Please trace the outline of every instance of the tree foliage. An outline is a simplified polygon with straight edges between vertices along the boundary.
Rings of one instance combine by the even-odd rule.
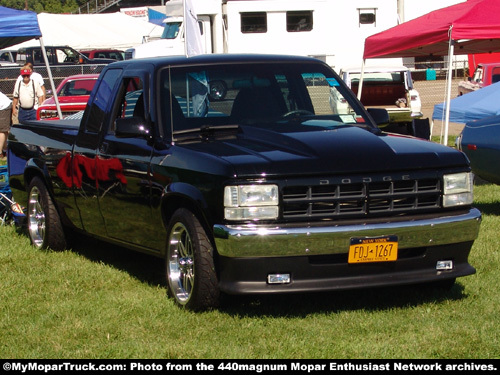
[[[49,13],[67,13],[76,12],[79,6],[86,4],[88,0],[2,0],[1,5],[9,8],[23,10],[27,6],[28,10],[38,13],[44,12]]]

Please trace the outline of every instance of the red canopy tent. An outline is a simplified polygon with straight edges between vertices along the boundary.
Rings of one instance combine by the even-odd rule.
[[[500,0],[469,0],[468,1],[434,11],[413,20],[406,22],[387,30],[369,37],[365,41],[364,58],[434,56],[448,56],[448,74],[447,103],[449,103],[451,92],[451,57],[455,54],[491,53],[500,51]],[[446,143],[448,134],[449,104],[446,113],[444,138]]]

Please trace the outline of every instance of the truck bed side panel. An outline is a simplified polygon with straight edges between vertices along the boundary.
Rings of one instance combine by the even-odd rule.
[[[62,218],[66,223],[81,227],[79,214],[76,208],[71,186],[71,152],[78,131],[79,121],[57,121],[33,122],[25,124],[14,125],[9,136],[9,163],[10,185],[16,199],[23,207],[27,207],[28,201],[28,187],[31,180],[34,176],[40,176],[45,180],[50,192],[56,203]],[[17,142],[18,138],[24,142]]]

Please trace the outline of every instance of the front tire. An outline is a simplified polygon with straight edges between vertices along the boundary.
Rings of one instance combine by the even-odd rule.
[[[168,295],[173,298],[178,305],[187,309],[197,311],[217,307],[219,303],[220,293],[218,287],[218,282],[214,264],[214,250],[203,227],[193,213],[186,209],[178,209],[171,218],[167,231],[168,235],[166,254],[166,274],[168,285]]]
[[[60,217],[44,182],[38,177],[34,177],[30,183],[29,188],[27,220],[28,222],[28,231],[31,242],[36,248],[41,249],[49,248],[55,250],[62,250],[66,248],[66,242],[63,227],[61,223]]]

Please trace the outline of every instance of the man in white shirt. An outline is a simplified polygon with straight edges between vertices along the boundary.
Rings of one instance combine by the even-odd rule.
[[[17,116],[20,123],[27,120],[36,120],[36,110],[39,103],[41,103],[44,95],[39,83],[31,79],[32,70],[23,68],[21,71],[22,80],[15,85],[13,96],[13,108],[12,112],[14,117]]]
[[[38,82],[41,87],[43,91],[43,98],[41,102],[38,104],[42,104],[42,103],[46,98],[46,90],[44,85],[44,81],[42,75],[34,71],[32,62],[27,62],[23,65],[22,69],[29,69],[32,71],[31,78],[33,81]],[[22,77],[23,76],[19,75],[16,81],[15,85],[18,85],[21,80],[22,82]]]

